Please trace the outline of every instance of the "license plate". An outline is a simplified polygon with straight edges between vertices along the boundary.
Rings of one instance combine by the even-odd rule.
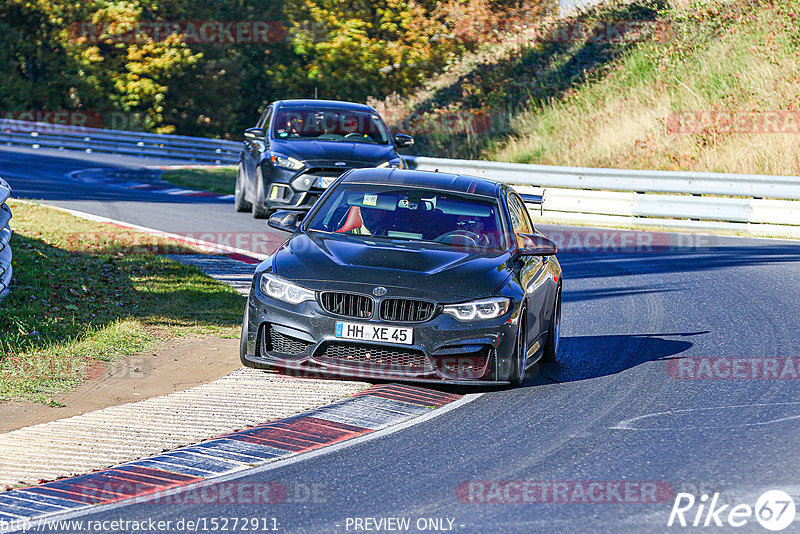
[[[336,321],[335,337],[345,339],[352,339],[401,344],[406,344],[408,345],[413,343],[413,328],[407,328],[353,323]]]
[[[321,177],[317,177],[317,187],[322,189],[326,189],[338,178],[334,177],[325,177],[319,176]]]

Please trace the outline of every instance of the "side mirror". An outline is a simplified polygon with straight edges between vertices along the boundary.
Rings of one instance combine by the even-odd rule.
[[[414,143],[414,137],[404,134],[397,134],[394,138],[395,143],[398,148],[411,147]]]
[[[297,230],[305,215],[306,212],[282,210],[274,213],[268,220],[267,224],[272,228],[279,230],[293,233]]]
[[[259,128],[255,127],[253,128],[249,128],[244,131],[244,137],[248,139],[263,139],[266,135],[265,128]]]
[[[519,254],[522,256],[551,256],[557,254],[557,245],[552,241],[538,234],[517,234],[523,239],[523,245],[519,250]]]

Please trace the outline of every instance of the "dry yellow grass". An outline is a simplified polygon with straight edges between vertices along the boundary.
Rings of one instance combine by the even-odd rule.
[[[717,37],[699,45],[688,55],[662,53],[657,43],[645,43],[619,62],[619,68],[595,83],[582,87],[569,97],[546,106],[527,110],[516,116],[513,125],[517,134],[488,151],[486,156],[496,160],[604,167],[666,169],[800,175],[800,135],[794,133],[748,132],[746,126],[730,132],[725,126],[717,127],[710,121],[691,132],[669,132],[665,123],[670,113],[691,112],[716,112],[722,117],[766,117],[777,110],[797,111],[800,103],[800,67],[794,54],[797,49],[788,29],[775,24],[775,11],[768,5],[751,11],[739,22],[721,31]]]
[[[475,136],[420,135],[418,153],[444,157],[468,157],[526,163],[604,167],[800,175],[800,14],[800,0],[674,0],[668,9],[642,0],[607,4],[573,19],[586,23],[620,20],[628,17],[660,29],[635,42],[619,44],[529,42],[527,48],[504,46],[453,68],[410,101],[381,103],[393,114],[470,110],[506,114],[507,124],[475,141]],[[781,133],[742,125],[746,119],[771,121],[780,112],[791,114],[795,133]],[[677,115],[690,118],[697,112],[705,113],[700,121],[676,133],[667,126]],[[727,119],[740,121],[733,129]]]

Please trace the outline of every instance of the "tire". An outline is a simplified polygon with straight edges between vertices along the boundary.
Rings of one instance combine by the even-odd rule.
[[[264,190],[264,185],[261,171],[259,168],[256,173],[256,191],[253,204],[252,202],[252,216],[257,219],[266,219],[271,215],[272,211],[269,207],[266,206],[266,196]]]
[[[251,211],[252,207],[245,197],[245,184],[243,178],[242,166],[240,164],[237,174],[234,196],[234,206],[236,212],[246,212]]]
[[[542,361],[547,362],[556,362],[558,355],[558,350],[560,342],[561,305],[561,286],[558,286],[554,307],[553,317],[543,352]]]
[[[523,309],[520,315],[520,324],[518,329],[514,352],[515,352],[512,367],[509,378],[510,386],[517,387],[522,385],[525,377],[526,355],[526,344],[524,340],[526,323],[524,317],[527,310]]]

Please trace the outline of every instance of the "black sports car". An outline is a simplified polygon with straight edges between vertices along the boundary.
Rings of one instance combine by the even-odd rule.
[[[393,137],[375,109],[366,105],[346,102],[318,100],[287,100],[275,102],[266,108],[256,126],[245,131],[245,141],[238,172],[235,193],[235,209],[240,212],[251,211],[254,217],[265,218],[276,209],[309,209],[331,183],[348,169],[380,166],[405,168],[406,164],[395,148],[413,145],[413,137],[401,134]]]
[[[292,236],[256,269],[244,319],[239,355],[244,365],[360,377],[468,383],[522,383],[526,370],[540,359],[554,360],[558,352],[562,279],[554,243],[535,230],[521,197],[509,186],[476,177],[396,169],[360,169],[347,172],[332,185],[308,213],[285,211],[275,213],[268,222],[272,227],[291,232]]]

